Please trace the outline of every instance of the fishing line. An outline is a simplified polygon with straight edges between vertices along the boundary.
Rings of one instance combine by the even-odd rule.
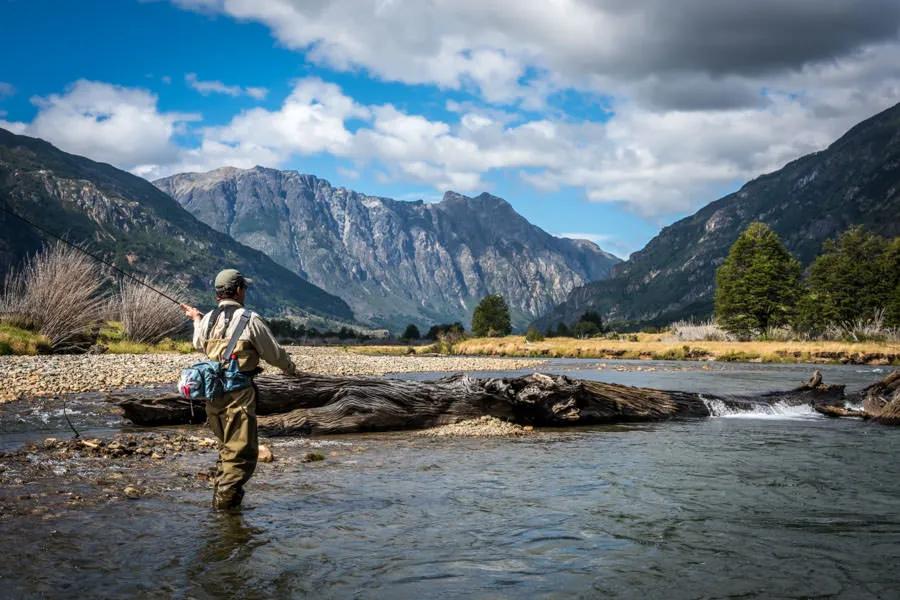
[[[106,266],[125,277],[153,291],[164,298],[180,306],[183,304],[167,294],[118,267],[104,259],[93,254],[73,243],[20,215],[14,211],[5,200],[0,199],[0,211],[10,215],[39,231],[61,242]],[[63,397],[63,415],[67,423],[73,432],[76,439],[80,438],[80,434],[73,424],[68,415],[67,408],[67,400]]]
[[[67,423],[74,433],[74,437],[77,439],[80,438],[80,434],[73,424],[69,418],[67,411],[67,400],[65,396],[63,396],[63,415]]]
[[[93,254],[73,243],[20,215],[14,211],[5,200],[0,200],[0,211],[4,212],[14,217],[49,236],[61,242],[106,266],[125,277],[151,290],[170,301],[180,306],[182,302],[178,301],[167,294],[118,267],[104,259]]]

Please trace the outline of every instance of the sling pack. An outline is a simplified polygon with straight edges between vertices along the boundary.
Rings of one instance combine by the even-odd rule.
[[[182,370],[178,385],[178,389],[182,398],[189,400],[216,400],[220,398],[226,393],[246,388],[252,386],[252,374],[243,373],[238,368],[237,358],[233,353],[238,340],[246,327],[252,315],[251,311],[244,310],[229,340],[221,361],[202,361]],[[222,309],[217,309],[210,317],[210,325],[207,332],[208,336]],[[226,314],[225,328],[227,328],[231,314]]]

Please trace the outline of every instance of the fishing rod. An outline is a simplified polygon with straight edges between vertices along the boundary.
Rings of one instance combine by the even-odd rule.
[[[61,242],[95,260],[134,282],[147,288],[153,291],[164,298],[176,304],[180,307],[183,303],[160,290],[100,257],[95,255],[88,251],[22,216],[15,212],[5,200],[0,199],[0,211],[8,214],[51,237]]]
[[[78,251],[111,269],[134,282],[151,290],[166,299],[176,304],[181,307],[182,303],[169,295],[102,258],[88,251],[24,217],[15,212],[5,199],[0,199],[0,211],[8,214],[50,237],[55,239]],[[66,398],[63,396],[63,415],[67,423],[74,433],[76,439],[81,436],[69,418],[67,411]],[[193,404],[191,407],[193,413]]]

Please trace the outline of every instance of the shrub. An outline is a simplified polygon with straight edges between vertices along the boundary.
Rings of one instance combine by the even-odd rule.
[[[680,341],[729,341],[733,339],[728,333],[717,324],[714,320],[711,319],[706,321],[697,323],[690,321],[680,321],[673,323],[670,327],[670,337],[675,340]]]
[[[105,275],[93,260],[76,249],[62,243],[57,243],[46,247],[26,260],[21,270],[7,275],[0,299],[0,319],[5,323],[37,332],[44,336],[53,352],[68,352],[86,349],[96,336],[105,306],[101,293],[105,280]]]
[[[401,335],[401,340],[407,341],[420,339],[421,335],[419,330],[415,324],[408,324],[402,336]]]
[[[556,331],[554,333],[551,328],[551,331],[547,333],[549,337],[571,337],[572,333],[570,329],[564,322],[558,323]]]
[[[839,325],[835,324],[829,325],[824,332],[824,338],[859,342],[867,341],[890,342],[900,342],[900,328],[892,328],[885,325],[885,309],[875,311],[871,318],[861,318],[845,322]]]
[[[579,320],[579,322],[585,322],[592,323],[596,326],[598,334],[604,332],[604,326],[602,318],[598,312],[592,311],[586,311]]]
[[[512,329],[509,308],[504,298],[499,293],[484,297],[473,312],[472,331],[478,337],[496,337],[509,335]]]
[[[450,324],[441,324],[433,325],[426,334],[426,339],[434,341],[437,341],[441,335],[447,334],[451,334],[459,336],[463,336],[465,331],[461,322],[455,322]]]
[[[287,318],[273,318],[266,320],[270,330],[279,342],[295,342],[303,339],[309,336],[317,335],[318,333],[315,329],[307,330],[306,326],[301,323],[297,324],[293,321]]]
[[[165,338],[186,327],[187,323],[182,311],[177,305],[150,289],[131,280],[123,280],[120,284],[118,297],[119,317],[123,325],[125,338],[134,342],[146,344],[156,344]],[[170,296],[177,297],[184,291],[150,280],[151,284]]]
[[[526,332],[525,339],[529,342],[536,342],[543,341],[545,338],[543,334],[534,326],[530,326]]]
[[[594,322],[590,321],[580,321],[573,327],[573,332],[574,336],[580,339],[585,339],[591,337],[600,333],[600,330]]]

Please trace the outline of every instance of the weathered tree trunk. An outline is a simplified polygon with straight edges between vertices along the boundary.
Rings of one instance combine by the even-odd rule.
[[[480,379],[457,375],[434,381],[423,382],[367,377],[336,377],[307,374],[291,377],[278,375],[262,376],[257,379],[259,424],[262,430],[272,435],[343,433],[425,428],[483,416],[492,416],[522,424],[561,426],[632,421],[647,421],[710,416],[710,401],[720,402],[728,407],[749,409],[756,405],[778,401],[794,404],[834,403],[843,398],[843,386],[829,386],[813,381],[794,390],[748,397],[729,397],[642,388],[535,373],[524,377]],[[123,408],[128,419],[139,425],[202,423],[206,416],[202,404],[181,400],[174,391],[161,389],[138,393],[113,393],[108,398]]]
[[[866,388],[863,392],[862,410],[874,421],[889,425],[900,425],[900,370],[895,370],[882,380]]]

